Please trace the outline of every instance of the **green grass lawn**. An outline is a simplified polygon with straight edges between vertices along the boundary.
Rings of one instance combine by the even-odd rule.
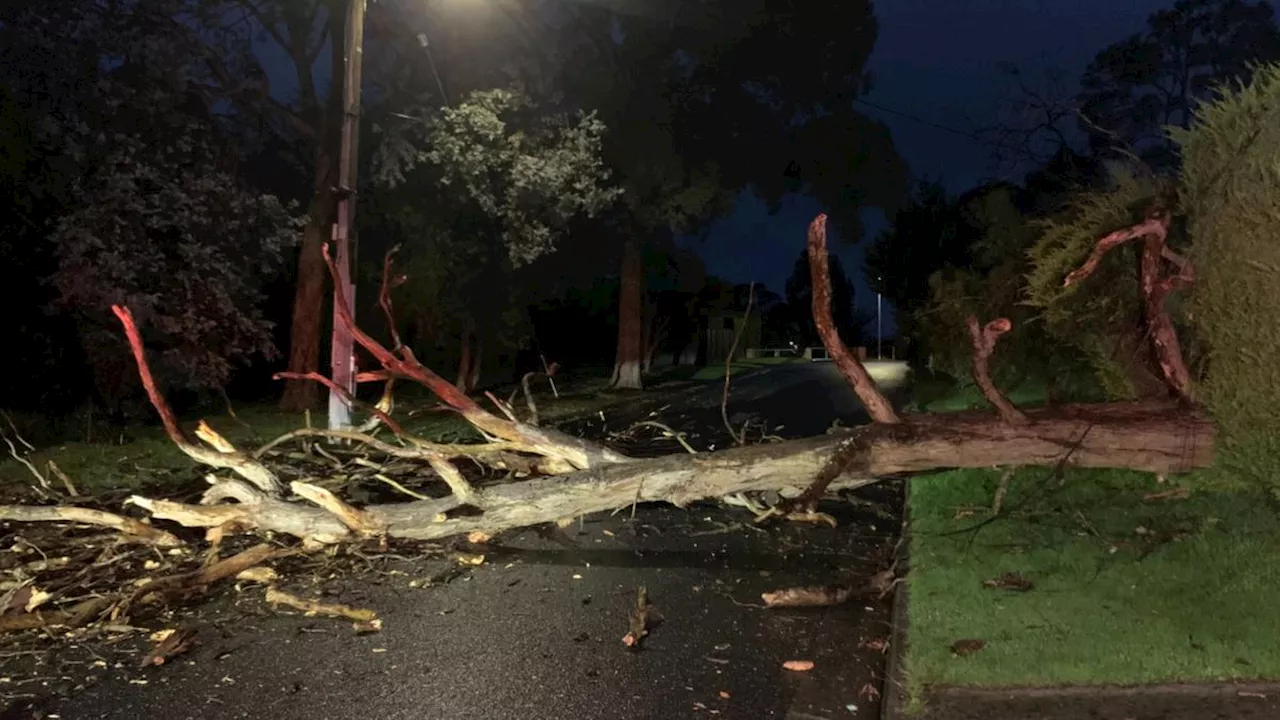
[[[736,375],[748,371],[768,367],[786,364],[810,362],[804,358],[790,357],[761,357],[763,358],[742,359],[732,363],[732,373]],[[725,373],[725,364],[721,362],[712,364],[699,368],[697,372],[693,374],[692,379],[701,381],[712,380],[723,380]]]
[[[959,470],[912,478],[909,491],[910,529],[908,637],[904,666],[913,697],[926,685],[1012,686],[1017,685],[1107,684],[1280,678],[1280,562],[1280,534],[1275,507],[1256,494],[1226,489],[1208,471],[1172,478],[1160,485],[1153,474],[1116,470],[1070,469],[1060,483],[1047,468],[1023,468],[1013,475],[999,518],[973,530],[987,518],[1002,471]],[[1023,592],[983,586],[1006,573],[1016,573],[1033,584]],[[961,639],[981,639],[983,649],[961,658],[952,652],[952,644]],[[931,409],[968,406],[964,396],[929,405]],[[1186,494],[1160,498],[1149,496],[1172,491]]]

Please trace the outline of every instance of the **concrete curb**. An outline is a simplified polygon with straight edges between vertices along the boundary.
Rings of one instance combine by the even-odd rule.
[[[892,604],[889,653],[886,663],[882,694],[880,720],[898,720],[905,717],[904,709],[906,705],[907,695],[902,660],[907,640],[908,585],[905,579],[909,570],[909,499],[911,478],[906,478],[903,485],[903,507],[899,549],[895,559],[898,565],[898,576],[904,580],[895,585]]]

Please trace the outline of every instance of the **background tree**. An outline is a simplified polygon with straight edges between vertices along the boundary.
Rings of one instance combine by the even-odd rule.
[[[844,240],[858,240],[858,211],[866,205],[896,202],[905,186],[905,166],[893,150],[887,129],[853,110],[852,100],[868,89],[864,69],[877,33],[869,2],[841,3],[834,18],[830,4],[719,0],[711,3],[676,2],[663,14],[607,16],[581,11],[586,27],[574,27],[573,33],[585,37],[570,67],[575,69],[571,93],[594,98],[611,133],[605,156],[626,184],[629,217],[618,219],[612,228],[623,236],[619,333],[615,385],[641,387],[639,350],[643,345],[643,242],[698,228],[748,186],[773,204],[789,192],[811,193],[839,220]]]
[[[785,284],[785,307],[792,335],[789,339],[796,342],[802,347],[822,346],[822,342],[812,318],[812,281],[807,248],[801,251]],[[855,307],[856,299],[855,289],[838,256],[833,253],[828,253],[828,265],[832,284],[831,307],[835,326],[845,344],[850,347],[865,345],[867,337],[865,332],[866,314],[857,312]]]
[[[430,273],[424,280],[438,291],[409,304],[405,310],[421,317],[444,291],[453,296],[452,319],[462,323],[462,359],[458,374],[460,388],[472,391],[478,382],[480,352],[479,329],[497,325],[516,305],[510,275],[552,252],[573,218],[594,216],[615,202],[622,192],[611,184],[600,154],[604,127],[591,112],[569,114],[543,111],[530,97],[513,89],[473,91],[455,106],[436,110],[420,109],[380,146],[377,178],[392,187],[411,182],[413,194],[444,194],[453,210],[451,228],[437,227],[410,251],[413,265]],[[421,227],[421,215],[410,212],[400,217]],[[423,267],[438,262],[448,273]],[[424,171],[411,180],[409,174],[421,165]],[[440,207],[434,198],[426,200],[430,207]]]
[[[29,218],[27,228],[49,240],[49,279],[56,294],[53,310],[74,321],[80,345],[86,355],[99,401],[117,410],[135,384],[126,350],[108,310],[111,303],[127,301],[149,320],[150,340],[162,354],[157,369],[171,387],[223,389],[234,362],[274,354],[270,324],[261,306],[265,283],[279,270],[281,252],[294,243],[297,227],[282,201],[245,183],[239,173],[240,146],[221,127],[201,92],[202,66],[191,53],[189,28],[173,21],[187,8],[183,3],[104,4],[85,0],[53,6],[26,3],[4,9],[5,71],[9,87],[25,99],[34,136],[27,149],[37,148],[41,158],[26,157],[28,180],[39,176],[43,218]]]
[[[1204,354],[1202,391],[1204,400],[1230,442],[1222,453],[1223,467],[1243,478],[1262,483],[1277,495],[1277,468],[1280,464],[1280,379],[1274,359],[1280,351],[1280,283],[1276,283],[1276,269],[1280,267],[1280,243],[1276,242],[1276,227],[1280,220],[1280,130],[1280,64],[1260,68],[1249,86],[1228,88],[1221,100],[1198,109],[1189,130],[1172,133],[1184,162],[1179,197],[1192,241],[1189,253],[1196,277],[1187,306],[1187,319]]]
[[[1215,88],[1227,81],[1248,81],[1253,63],[1280,61],[1280,35],[1273,6],[1266,1],[1226,0],[1178,0],[1171,9],[1158,11],[1148,18],[1147,29],[1101,51],[1088,66],[1081,81],[1079,106],[1094,149],[1128,153],[1160,170],[1169,170],[1177,162],[1176,148],[1164,132],[1167,126],[1186,127],[1200,103],[1213,99]]]

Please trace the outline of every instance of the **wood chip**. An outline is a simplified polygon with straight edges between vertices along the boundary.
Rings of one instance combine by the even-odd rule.
[[[788,588],[762,593],[761,597],[766,607],[815,607],[839,605],[847,601],[852,595],[852,589],[844,586],[816,586]]]

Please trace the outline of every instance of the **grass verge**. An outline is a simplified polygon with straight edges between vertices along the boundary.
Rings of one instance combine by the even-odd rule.
[[[48,463],[53,460],[82,493],[92,494],[103,490],[152,486],[168,481],[187,480],[205,471],[179,451],[165,435],[158,421],[128,427],[122,431],[86,430],[89,439],[71,440],[42,447],[23,456],[40,472],[48,477]],[[225,411],[197,414],[182,420],[188,431],[202,418],[241,450],[251,450],[280,435],[306,425],[307,417],[282,413],[271,404],[238,406],[234,416]],[[640,391],[609,391],[606,379],[585,378],[580,381],[559,386],[560,398],[555,398],[545,384],[533,388],[542,420],[550,423],[651,397]],[[410,434],[436,442],[468,442],[482,439],[474,429],[452,412],[430,409],[437,403],[428,393],[415,388],[406,388],[397,395],[396,417]],[[30,469],[10,457],[0,456],[0,486],[25,485],[35,482]],[[309,421],[314,427],[326,424],[325,412],[313,413]],[[522,418],[527,414],[522,394],[516,396],[515,407]],[[512,388],[504,388],[494,393],[505,401]],[[477,398],[484,405],[493,409],[486,398]]]
[[[1267,560],[1280,554],[1275,509],[1258,494],[1221,486],[1212,469],[1158,483],[1153,474],[1118,470],[1073,469],[1060,481],[1045,468],[1024,468],[1012,474],[1000,517],[986,523],[1002,471],[959,470],[912,478],[908,500],[911,515],[908,632],[903,671],[916,709],[922,689],[932,685],[1011,686],[1185,682],[1280,678],[1280,648],[1273,640],[1280,632],[1280,566]],[[1033,584],[1029,590],[991,588],[986,583],[1012,572]],[[962,393],[928,404],[935,411],[965,408],[973,399]],[[961,639],[985,640],[982,650],[960,657],[951,648]],[[1030,387],[1012,396],[1034,403],[1038,394]]]

